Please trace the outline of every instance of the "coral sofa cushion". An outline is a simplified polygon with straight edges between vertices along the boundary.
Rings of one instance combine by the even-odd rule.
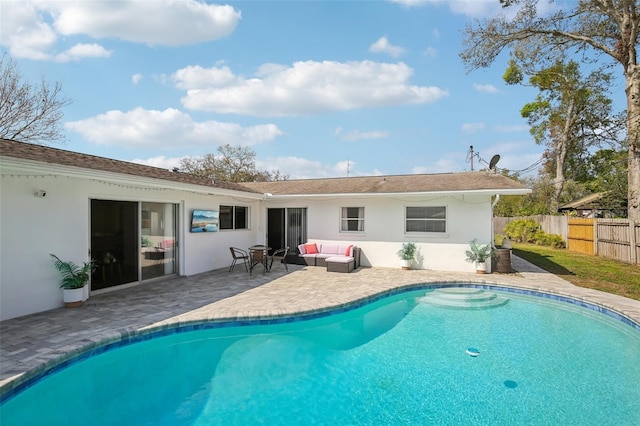
[[[304,246],[304,244],[300,244],[299,246],[298,244],[298,248],[300,255],[302,255],[306,254],[305,244]]]
[[[317,254],[318,252],[317,245],[314,243],[310,243],[312,244],[304,244],[305,254]]]
[[[346,256],[352,256],[352,249],[353,245],[349,245],[346,250],[345,255]]]

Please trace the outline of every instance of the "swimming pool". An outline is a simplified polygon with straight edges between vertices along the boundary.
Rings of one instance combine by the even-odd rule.
[[[487,306],[473,306],[474,295],[462,300],[452,296],[453,303],[434,303],[432,289],[422,289],[385,297],[359,308],[305,321],[281,320],[274,324],[221,327],[169,334],[120,347],[77,362],[46,377],[4,403],[0,409],[0,424],[134,424],[138,425],[223,424],[459,424],[640,424],[640,330],[618,320],[582,307],[563,302],[489,289],[509,302]],[[477,348],[481,354],[475,358],[466,353],[469,348]],[[65,400],[73,400],[76,404],[64,407]]]

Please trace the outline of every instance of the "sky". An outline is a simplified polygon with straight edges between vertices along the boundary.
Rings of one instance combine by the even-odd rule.
[[[502,79],[509,55],[500,55],[491,68],[467,72],[460,58],[464,26],[476,20],[492,17],[501,10],[497,0],[441,1],[431,0],[355,1],[244,1],[210,2],[191,0],[88,0],[82,1],[0,0],[0,53],[7,53],[16,63],[25,82],[62,83],[63,94],[73,102],[64,108],[63,129],[67,140],[57,148],[170,169],[179,166],[180,158],[216,154],[218,145],[247,146],[256,153],[256,166],[263,170],[278,171],[292,179],[471,171],[470,150],[474,146],[473,170],[483,169],[494,155],[500,155],[498,169],[523,170],[540,160],[544,148],[535,144],[520,109],[538,94],[533,88],[506,85]],[[614,103],[625,103],[624,90],[615,90]]]

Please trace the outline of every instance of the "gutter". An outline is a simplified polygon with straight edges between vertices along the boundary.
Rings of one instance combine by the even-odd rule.
[[[370,197],[393,196],[397,197],[404,196],[446,195],[482,195],[484,194],[495,195],[499,198],[500,195],[524,195],[530,193],[531,189],[526,188],[522,189],[511,189],[499,190],[493,189],[471,190],[434,191],[410,192],[380,192],[358,193],[333,193],[311,194],[274,194],[268,193],[264,194],[265,198],[274,199],[312,198],[316,198],[355,197]]]
[[[21,176],[64,177],[84,179],[99,182],[111,183],[140,188],[153,188],[192,192],[210,195],[227,195],[255,200],[264,200],[264,194],[260,193],[239,191],[217,187],[177,182],[160,178],[154,178],[99,170],[80,168],[82,167],[51,164],[42,165],[42,163],[29,160],[12,160],[4,156],[0,162],[0,171],[3,176]]]

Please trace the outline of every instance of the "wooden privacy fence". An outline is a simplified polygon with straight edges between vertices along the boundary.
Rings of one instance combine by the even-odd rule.
[[[595,225],[594,239],[595,239],[595,254],[601,256],[618,260],[629,263],[640,264],[640,224],[628,219],[597,219]]]
[[[627,219],[577,218],[570,218],[563,216],[538,215],[523,217],[494,217],[494,232],[500,234],[508,223],[520,219],[530,219],[536,221],[545,233],[560,235],[567,244],[568,250],[605,257],[633,264],[640,264],[640,223]]]
[[[568,250],[588,254],[595,254],[594,243],[594,219],[588,218],[568,218],[567,246]]]

